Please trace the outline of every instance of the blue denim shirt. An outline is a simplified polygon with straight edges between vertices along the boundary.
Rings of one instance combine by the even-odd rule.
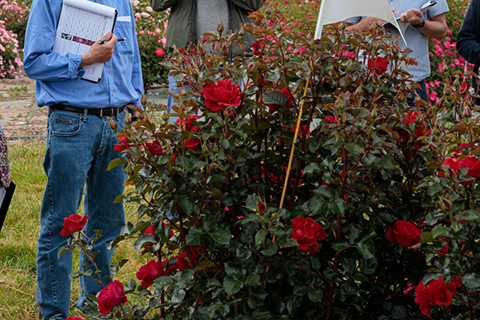
[[[118,38],[126,38],[128,40],[116,43],[112,59],[106,63],[100,83],[93,83],[81,79],[84,72],[79,66],[81,62],[81,55],[71,54],[64,56],[52,51],[54,43],[57,25],[63,0],[34,0],[32,4],[26,33],[24,53],[24,68],[27,75],[31,78],[36,80],[36,101],[39,106],[58,104],[59,103],[82,108],[93,108],[120,107],[128,104],[141,105],[140,99],[143,92],[143,85],[141,65],[134,23],[134,17],[132,7],[129,0],[98,0],[97,2],[114,8],[118,11],[117,20],[113,32]]]

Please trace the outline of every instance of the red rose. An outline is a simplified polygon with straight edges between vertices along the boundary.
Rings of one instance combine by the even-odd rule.
[[[310,128],[308,128],[308,130],[306,125],[301,125],[300,128],[298,135],[302,137],[306,134],[304,133],[306,132],[308,136],[310,133]],[[296,129],[296,124],[295,127],[294,127],[289,130],[293,133],[295,133]]]
[[[463,94],[467,93],[470,87],[470,83],[466,81],[462,81],[460,84],[459,89],[459,93]]]
[[[136,273],[137,279],[141,281],[141,286],[145,288],[146,288],[150,287],[157,278],[164,275],[164,268],[162,262],[154,260],[152,260],[140,268]]]
[[[387,231],[387,236],[388,240],[392,243],[399,243],[403,247],[408,247],[413,246],[421,242],[420,237],[421,231],[413,223],[406,221],[397,220],[393,226]]]
[[[287,87],[285,87],[279,90],[276,90],[281,92],[287,97],[288,101],[287,104],[285,108],[291,108],[293,105],[293,97]],[[282,105],[276,104],[265,104],[262,98],[262,104],[263,104],[269,107],[269,112],[272,113],[283,107]]]
[[[148,152],[154,155],[160,155],[163,153],[163,149],[159,142],[156,140],[152,141],[154,142],[146,142],[146,146],[147,152]]]
[[[186,141],[182,141],[182,145],[185,144],[186,149],[197,150],[198,146],[200,143],[200,139],[192,138],[188,138],[190,139],[186,139]]]
[[[121,136],[119,139],[118,143],[115,145],[114,150],[120,153],[125,150],[131,147],[132,145],[133,144],[128,144],[128,138],[125,136]]]
[[[81,317],[67,317],[66,320],[86,320],[85,318]]]
[[[383,57],[377,57],[372,60],[370,57],[368,60],[368,67],[371,71],[372,72],[378,75],[380,75],[386,72],[389,63],[387,59]]]
[[[438,279],[430,281],[425,287],[422,280],[415,289],[416,298],[415,296],[415,301],[419,306],[422,313],[428,317],[431,317],[430,313],[430,309],[437,305],[451,305],[452,299],[457,287],[452,276],[452,281],[447,285],[442,277]]]
[[[458,170],[459,170],[463,168],[468,168],[468,171],[466,175],[473,178],[477,178],[480,177],[480,160],[472,156],[467,156],[466,158],[462,159],[459,160],[458,166]]]
[[[176,121],[177,126],[181,127],[183,126],[185,131],[196,131],[200,128],[197,126],[193,126],[195,123],[196,119],[201,118],[197,115],[193,115],[186,118],[184,117],[179,117]]]
[[[156,232],[155,234],[154,226],[152,225],[146,228],[143,234],[150,234],[155,236],[156,238],[157,236]],[[147,249],[153,246],[153,244],[149,243],[151,244],[147,244],[142,248]],[[174,235],[174,234],[173,230],[170,230],[170,237],[171,239]],[[166,225],[164,222],[164,226],[166,227]]]
[[[124,287],[122,283],[117,280],[115,280],[106,287],[100,291],[97,297],[98,305],[98,309],[102,315],[106,315],[111,312],[114,306],[120,304],[124,304],[127,302],[127,298],[124,292]]]
[[[205,87],[203,93],[205,97],[205,102],[206,108],[213,112],[220,111],[229,106],[237,107],[240,103],[240,87],[236,84],[232,84],[230,79],[226,80],[218,80],[216,84],[215,83],[211,83]]]
[[[264,203],[261,201],[259,201],[258,204],[258,209],[260,214],[261,214],[265,211],[266,207]]]
[[[162,48],[159,48],[155,50],[155,54],[156,56],[161,58],[162,57],[164,56],[165,52]]]
[[[73,214],[68,217],[65,217],[64,220],[63,228],[60,233],[63,237],[67,237],[71,234],[75,232],[79,231],[83,229],[87,222],[88,217],[87,216],[83,216],[83,217],[77,214]]]
[[[407,117],[401,122],[404,124],[417,123],[417,119],[420,115],[422,122],[426,120],[426,116],[423,114],[418,114],[418,113],[414,111],[410,111],[410,112],[405,113]],[[415,130],[415,138],[425,135],[425,136],[429,136],[431,134],[431,130],[430,128],[426,128],[424,124],[419,124],[417,128]],[[409,138],[409,133],[408,136],[406,140],[410,139]]]
[[[327,235],[323,228],[310,217],[306,217],[306,218],[298,216],[293,219],[292,224],[293,228],[291,238],[298,242],[298,248],[303,251],[306,251],[310,254],[314,254],[318,247],[319,246],[318,241],[325,239]]]
[[[455,158],[447,158],[443,161],[442,166],[448,166],[451,170],[451,175],[454,175],[458,173],[458,168],[459,160]]]
[[[327,123],[331,123],[338,124],[338,120],[335,117],[331,116],[326,116],[325,118],[325,122]]]
[[[252,43],[253,54],[258,56],[262,55],[263,50],[264,46],[264,42],[262,41],[257,41]]]

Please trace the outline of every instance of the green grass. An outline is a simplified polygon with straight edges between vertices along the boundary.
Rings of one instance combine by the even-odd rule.
[[[9,143],[9,156],[13,179],[17,186],[11,205],[0,236],[0,319],[19,320],[37,320],[38,316],[35,300],[36,282],[36,247],[39,229],[40,210],[46,179],[43,169],[43,158],[45,150],[45,143],[41,140],[28,142],[18,141]],[[140,256],[132,247],[132,242],[124,242],[115,251],[113,263],[130,257],[129,262],[120,270],[116,278],[123,282],[135,277],[135,273],[149,258]],[[82,316],[74,307],[79,291],[78,279],[72,283],[71,308],[70,316]],[[134,207],[126,205],[127,220],[135,220],[136,215]],[[74,254],[74,271],[78,266],[78,255]]]

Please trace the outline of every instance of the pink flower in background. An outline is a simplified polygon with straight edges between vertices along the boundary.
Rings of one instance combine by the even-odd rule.
[[[161,58],[162,57],[165,55],[165,51],[161,48],[157,48],[155,51],[155,54],[156,56]]]

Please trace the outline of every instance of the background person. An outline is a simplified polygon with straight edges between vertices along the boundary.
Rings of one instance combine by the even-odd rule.
[[[155,11],[164,11],[171,7],[171,11],[167,26],[166,36],[167,42],[167,47],[185,48],[190,44],[195,44],[200,40],[202,34],[216,30],[220,19],[222,20],[226,32],[227,30],[238,31],[241,24],[249,23],[253,23],[252,19],[248,17],[250,13],[258,10],[264,4],[264,0],[150,0],[152,7]],[[255,35],[246,32],[243,39],[247,42],[245,46],[248,49],[255,40]],[[168,76],[169,88],[169,92],[179,92],[173,76]],[[230,47],[229,58],[244,54],[239,47]],[[172,113],[173,98],[169,93],[167,101],[167,112]],[[174,117],[169,120],[174,121]]]
[[[102,38],[111,40],[104,44],[95,43],[85,55],[68,54],[64,56],[52,51],[62,0],[33,0],[26,32],[24,55],[24,68],[27,75],[36,81],[36,101],[39,106],[49,106],[47,139],[44,166],[48,179],[41,210],[41,224],[37,250],[37,302],[41,319],[65,320],[68,315],[70,300],[70,275],[72,267],[72,255],[70,250],[58,258],[58,250],[66,244],[67,238],[61,235],[64,218],[77,213],[85,186],[84,213],[88,218],[84,233],[93,239],[95,229],[102,229],[102,238],[95,244],[94,251],[99,251],[95,258],[104,286],[110,282],[110,263],[113,251],[106,248],[107,243],[116,237],[125,223],[124,205],[113,202],[116,196],[122,194],[125,176],[121,166],[109,172],[107,168],[110,161],[120,155],[114,150],[117,140],[108,121],[116,121],[119,130],[123,128],[127,105],[139,106],[143,88],[143,83],[132,8],[129,0],[97,0],[102,4],[116,8],[118,15],[114,30]],[[95,294],[103,288],[100,284],[87,277],[80,277],[81,295],[76,306],[83,307],[86,294]],[[101,81],[97,84],[80,79],[84,72],[84,67],[99,62],[105,63]],[[117,36],[128,39],[116,44]],[[80,255],[80,266],[85,258]]]
[[[390,6],[395,14],[400,13],[400,21],[410,24],[405,31],[404,35],[410,49],[412,50],[409,56],[417,60],[417,66],[412,65],[406,66],[404,69],[412,75],[412,80],[418,83],[421,88],[414,89],[422,99],[428,102],[428,97],[426,88],[425,79],[429,77],[431,73],[428,44],[428,38],[443,39],[447,33],[447,26],[445,18],[445,13],[449,11],[446,0],[437,0],[437,3],[424,13],[417,9],[421,7],[429,1],[426,0],[389,0]],[[377,26],[381,26],[387,21],[373,17],[357,17],[347,20],[347,30],[353,30],[364,31],[369,29],[375,20]],[[399,37],[398,43],[401,49],[408,48],[396,28],[392,27],[387,30],[394,36],[392,41]],[[408,100],[410,105],[413,105],[414,97]]]
[[[480,62],[480,0],[472,0],[466,12],[464,20],[460,30],[457,36],[457,40],[456,47],[459,54],[468,62],[474,64],[474,71],[477,75],[478,73]],[[478,96],[478,85],[475,77],[472,77],[472,86],[475,90],[475,92]],[[478,106],[480,103],[480,98],[476,97],[475,100]]]

